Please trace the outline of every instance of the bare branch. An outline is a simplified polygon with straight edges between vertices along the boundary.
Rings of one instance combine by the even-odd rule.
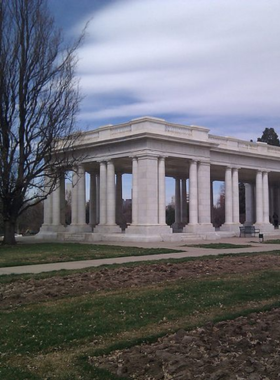
[[[70,46],[64,46],[64,42],[60,31],[55,28],[53,19],[48,11],[46,0],[14,0],[0,1],[0,142],[1,146],[0,157],[0,202],[2,206],[3,217],[9,231],[20,214],[29,207],[45,199],[48,194],[43,191],[45,173],[50,179],[49,192],[53,191],[57,180],[64,169],[63,165],[70,167],[75,164],[75,156],[69,153],[80,134],[75,131],[75,116],[79,108],[80,99],[79,89],[75,76],[75,69],[77,61],[76,53],[85,35],[85,29],[78,39]],[[12,238],[5,235],[4,242],[11,242]],[[60,141],[59,152],[53,149],[58,146],[56,141]]]

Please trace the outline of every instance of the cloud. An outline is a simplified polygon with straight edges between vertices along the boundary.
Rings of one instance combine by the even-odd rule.
[[[223,134],[233,135],[237,132],[233,122],[236,118],[243,119],[253,127],[252,118],[256,121],[257,134],[262,128],[258,121],[267,122],[266,126],[280,118],[279,95],[280,81],[278,73],[280,62],[280,25],[278,16],[280,12],[280,2],[276,0],[246,0],[237,0],[230,2],[219,0],[125,0],[112,3],[95,14],[89,28],[86,44],[80,50],[79,74],[81,78],[81,87],[87,97],[82,107],[81,120],[110,123],[119,118],[127,119],[144,115],[167,115],[170,120],[185,119],[192,124],[191,116],[198,120],[203,120],[212,133],[221,129],[221,125],[228,130]],[[215,121],[221,123],[215,126]]]

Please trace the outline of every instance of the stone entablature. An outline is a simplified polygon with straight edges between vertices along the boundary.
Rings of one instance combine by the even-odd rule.
[[[168,138],[173,136],[174,137],[197,141],[208,141],[208,135],[209,129],[197,126],[188,126],[171,123],[167,123],[164,119],[146,117],[132,120],[130,122],[117,125],[107,125],[100,127],[96,130],[84,132],[80,141],[79,144],[91,144],[91,142],[111,140],[113,138],[133,136],[145,133],[150,133],[157,135],[164,136]]]
[[[193,125],[187,126],[168,122],[160,118],[144,117],[117,125],[106,125],[91,131],[83,132],[80,139],[75,144],[75,154],[81,158],[78,168],[73,171],[72,204],[72,222],[70,226],[64,226],[63,217],[63,195],[65,183],[63,177],[57,189],[46,202],[44,225],[41,230],[41,235],[61,233],[76,234],[80,232],[105,235],[118,234],[125,236],[145,236],[157,240],[170,235],[173,231],[165,222],[165,177],[175,177],[175,221],[173,230],[201,234],[215,234],[211,218],[211,210],[213,203],[213,181],[225,181],[226,206],[225,222],[221,229],[235,233],[239,231],[239,196],[238,185],[240,180],[246,184],[246,224],[254,223],[263,230],[268,231],[272,228],[271,217],[275,210],[280,215],[280,148],[261,143],[248,142],[231,137],[222,137],[209,134],[209,129]],[[122,223],[122,174],[132,174],[132,224],[125,229]],[[85,172],[90,173],[90,190],[89,225],[85,220],[85,211],[86,193]]]

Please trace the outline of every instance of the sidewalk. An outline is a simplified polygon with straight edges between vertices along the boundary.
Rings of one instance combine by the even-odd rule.
[[[177,259],[191,257],[197,257],[211,255],[242,253],[267,252],[275,250],[280,250],[280,244],[269,244],[259,243],[259,238],[233,238],[223,239],[219,241],[195,241],[187,244],[189,245],[196,244],[227,243],[244,245],[247,244],[252,247],[244,248],[214,249],[194,247],[185,246],[181,243],[169,243],[165,242],[153,243],[134,243],[133,247],[154,248],[171,248],[179,250],[183,252],[165,254],[138,256],[134,256],[113,258],[67,262],[63,262],[47,264],[30,265],[0,268],[0,275],[16,274],[37,273],[64,270],[71,270],[80,269],[105,265],[120,264],[125,263],[147,261],[153,261],[165,259]],[[133,244],[123,243],[115,243],[111,242],[110,245],[123,245],[130,246]]]

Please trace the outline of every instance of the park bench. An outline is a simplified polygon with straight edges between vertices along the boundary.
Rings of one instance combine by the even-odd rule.
[[[239,226],[240,232],[240,238],[243,235],[245,238],[245,235],[255,236],[256,234],[260,234],[260,229],[257,229],[253,226],[241,226],[240,228]]]

